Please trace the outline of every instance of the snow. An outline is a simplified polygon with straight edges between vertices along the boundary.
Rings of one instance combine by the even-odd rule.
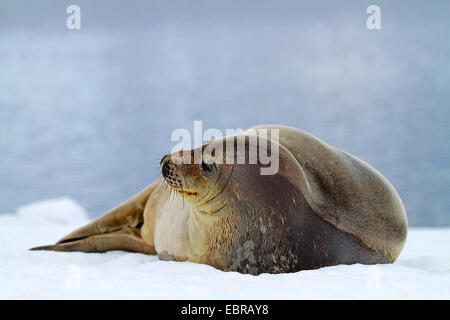
[[[245,275],[234,272],[223,272],[209,266],[185,262],[168,262],[158,261],[157,257],[140,254],[116,251],[104,253],[69,253],[38,251],[28,251],[30,247],[53,243],[66,234],[91,220],[82,208],[68,197],[35,203],[18,208],[16,214],[0,214],[0,299],[7,299],[450,299],[450,229],[410,229],[406,245],[399,259],[393,265],[343,265],[288,274],[264,274],[257,276]]]

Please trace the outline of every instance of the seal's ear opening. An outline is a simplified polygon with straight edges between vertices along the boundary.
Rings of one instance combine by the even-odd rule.
[[[203,177],[208,178],[212,177],[213,176],[217,173],[218,170],[215,162],[211,160],[209,161],[207,161],[203,160],[200,166],[200,171]]]

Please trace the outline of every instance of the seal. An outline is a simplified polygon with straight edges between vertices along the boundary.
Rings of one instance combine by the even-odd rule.
[[[54,245],[37,247],[31,250],[102,252],[110,250],[124,250],[158,255],[161,260],[188,261],[209,265],[224,271],[235,271],[256,275],[263,273],[283,273],[342,264],[373,264],[394,262],[402,250],[407,234],[407,221],[405,209],[397,192],[381,174],[361,160],[318,139],[303,131],[286,126],[267,125],[253,127],[241,134],[212,141],[196,149],[168,154],[160,162],[161,178],[130,199],[91,223],[67,235]],[[255,163],[237,161],[238,141],[245,141],[245,158],[249,160],[249,151],[254,138],[266,144],[268,155],[277,150],[278,170],[275,174],[262,175],[260,170],[268,165],[257,159]],[[187,163],[178,161],[188,155],[195,161]],[[202,155],[207,148],[213,151],[208,159]],[[274,128],[278,136],[271,137]],[[225,150],[224,145],[234,146]],[[234,161],[225,161],[231,157]]]

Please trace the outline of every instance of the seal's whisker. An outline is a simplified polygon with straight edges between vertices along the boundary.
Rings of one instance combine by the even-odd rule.
[[[183,187],[181,187],[181,191],[182,201],[182,207],[184,210],[184,198]]]

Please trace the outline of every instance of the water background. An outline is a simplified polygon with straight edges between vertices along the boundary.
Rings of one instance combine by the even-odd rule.
[[[172,130],[179,128],[193,129],[193,120],[202,120],[204,128],[247,128],[255,124],[274,123],[298,127],[364,160],[380,171],[396,188],[404,202],[411,226],[450,226],[450,150],[450,1],[380,1],[382,30],[369,31],[366,26],[366,8],[375,1],[309,1],[153,1],[32,1],[2,0],[0,4],[0,212],[13,212],[18,205],[49,198],[69,196],[80,202],[94,218],[128,198],[159,177],[158,165],[161,157],[177,143],[169,141]],[[81,30],[67,30],[66,25],[66,9],[72,3],[81,7]]]

